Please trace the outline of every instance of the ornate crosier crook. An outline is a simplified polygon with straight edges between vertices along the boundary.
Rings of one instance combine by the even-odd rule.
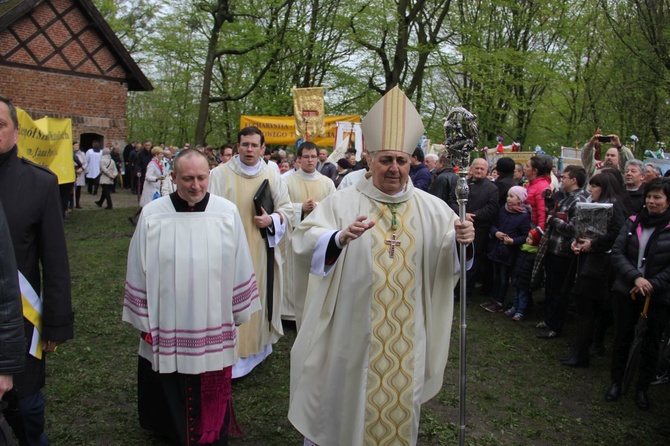
[[[459,166],[459,178],[455,192],[459,208],[459,217],[462,223],[466,221],[466,205],[468,200],[469,190],[466,178],[470,157],[470,153],[477,150],[478,130],[476,123],[476,116],[463,107],[454,107],[449,112],[444,124],[446,150],[454,166]],[[465,421],[466,371],[466,293],[467,271],[466,264],[467,260],[466,245],[462,244],[459,246],[460,268],[460,351],[459,355],[460,369],[459,387],[460,391],[460,405],[459,446],[465,446],[465,431],[466,425]]]

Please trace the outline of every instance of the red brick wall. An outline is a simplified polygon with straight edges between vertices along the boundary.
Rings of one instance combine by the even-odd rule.
[[[15,105],[24,109],[35,119],[47,116],[72,119],[74,141],[78,140],[81,133],[95,133],[103,136],[105,145],[116,144],[121,148],[126,144],[127,130],[126,114],[127,106],[127,86],[124,82],[127,75],[113,50],[107,46],[98,32],[72,0],[47,0],[25,17],[19,19],[6,30],[0,32],[0,77],[3,81],[0,92],[12,99]]]

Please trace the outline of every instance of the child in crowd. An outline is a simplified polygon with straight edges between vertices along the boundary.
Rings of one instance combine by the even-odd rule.
[[[512,284],[514,287],[514,299],[512,307],[505,311],[504,314],[512,317],[512,321],[522,321],[532,291],[531,280],[535,257],[538,251],[538,246],[543,233],[542,229],[537,227],[530,230],[525,242],[521,247],[516,257],[513,269],[512,278]]]
[[[488,303],[481,306],[489,312],[497,312],[502,311],[509,284],[509,270],[513,264],[518,247],[522,245],[530,228],[531,223],[530,208],[524,204],[528,196],[526,189],[519,186],[514,186],[509,189],[505,206],[500,209],[498,217],[491,226],[489,231],[494,240],[489,244],[488,258],[493,262],[493,299]]]

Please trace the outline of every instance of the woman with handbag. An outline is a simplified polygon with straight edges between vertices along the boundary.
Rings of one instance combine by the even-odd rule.
[[[111,157],[111,153],[109,148],[104,148],[102,151],[102,156],[100,160],[100,171],[101,173],[99,183],[102,189],[100,200],[95,202],[98,207],[101,207],[103,203],[106,199],[107,205],[104,209],[111,209],[113,208],[111,196],[111,190],[114,184],[115,179],[118,174],[118,170],[114,161]]]
[[[611,372],[612,383],[605,395],[605,400],[609,402],[616,401],[620,396],[629,353],[635,334],[635,328],[648,295],[650,299],[647,315],[647,330],[642,340],[638,379],[636,386],[636,404],[640,410],[649,410],[651,403],[647,392],[651,382],[654,378],[658,356],[658,347],[662,332],[669,319],[670,297],[670,179],[657,179],[645,186],[645,206],[638,215],[630,218],[621,230],[613,246],[611,258],[615,279],[612,290],[613,311],[615,324],[615,337],[612,355]]]
[[[601,203],[612,203],[612,215],[608,221],[606,234],[591,238],[579,238],[571,243],[571,249],[577,256],[577,264],[576,279],[572,289],[573,294],[577,303],[578,315],[576,338],[569,356],[560,360],[563,365],[573,367],[588,367],[590,362],[590,347],[592,343],[594,330],[597,318],[602,316],[607,317],[611,306],[610,291],[610,285],[612,281],[610,255],[612,247],[620,229],[624,224],[629,213],[623,187],[614,176],[608,173],[600,173],[590,178],[589,183],[591,195],[586,202]]]

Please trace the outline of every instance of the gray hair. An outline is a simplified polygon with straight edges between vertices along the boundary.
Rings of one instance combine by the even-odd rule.
[[[658,176],[662,176],[662,172],[660,168],[656,165],[652,163],[646,163],[645,165],[645,169],[646,167],[650,167],[654,173]]]
[[[438,161],[438,155],[433,153],[430,153],[425,156],[425,159],[429,159],[429,158],[436,162]]]
[[[632,166],[634,166],[638,168],[641,173],[645,170],[642,161],[635,159],[631,159],[627,161],[625,165],[625,169],[627,169]]]

